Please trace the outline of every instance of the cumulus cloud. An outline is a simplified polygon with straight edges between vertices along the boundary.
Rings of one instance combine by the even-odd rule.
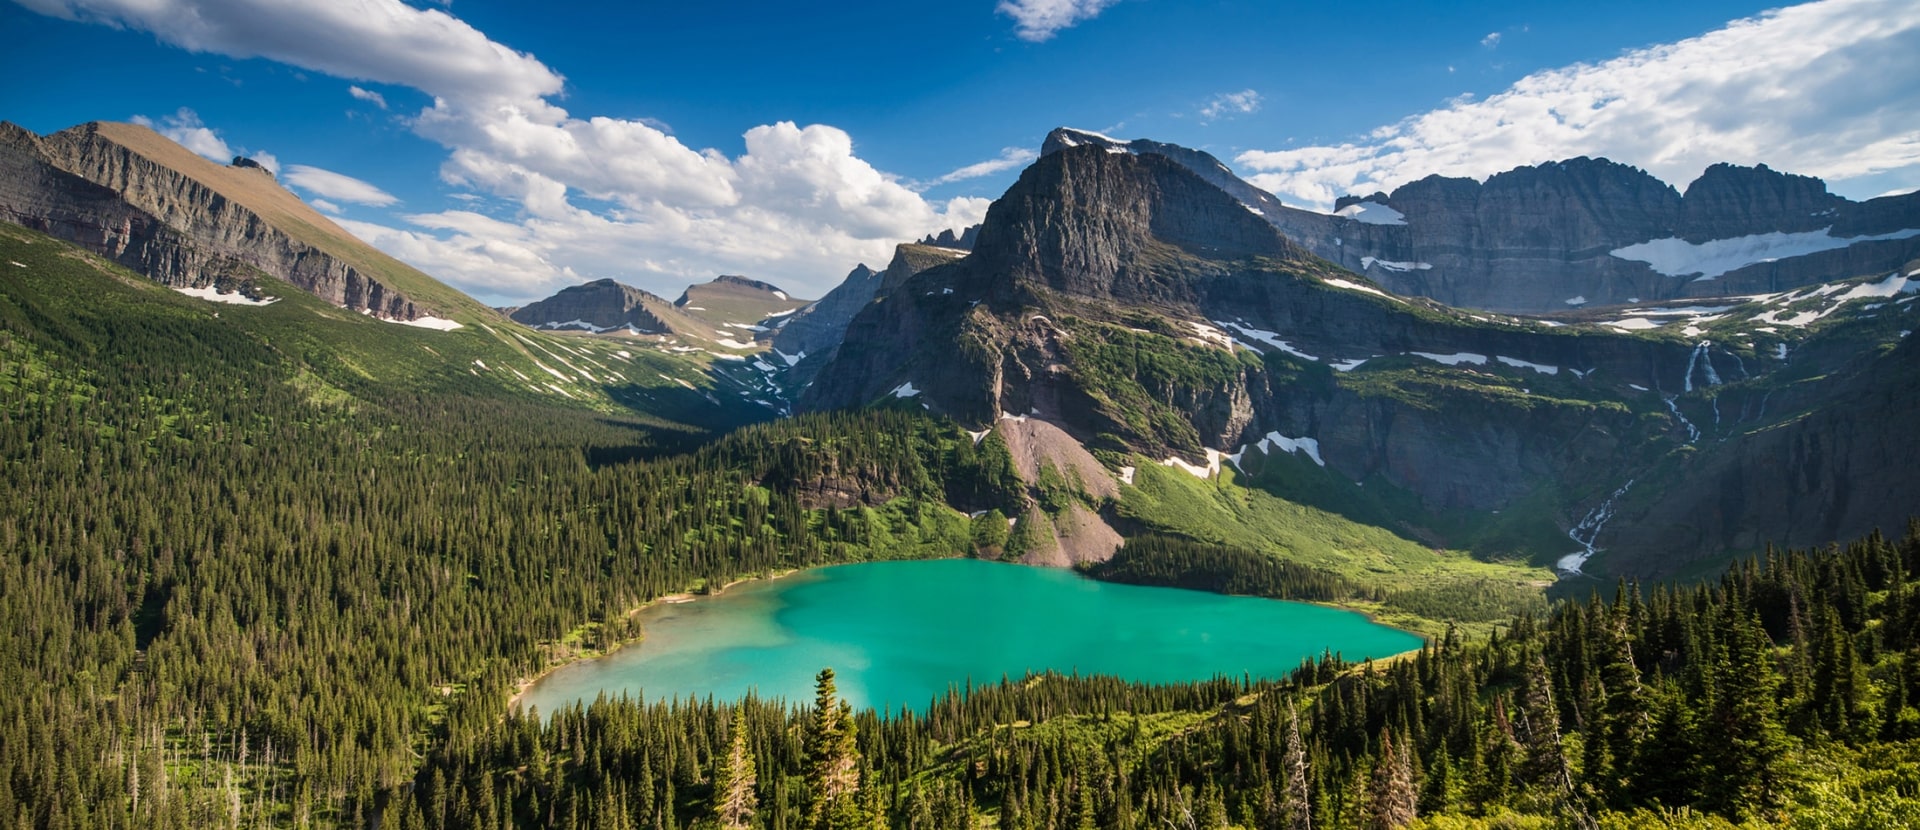
[[[382,94],[376,91],[368,90],[356,85],[349,85],[349,93],[353,98],[371,103],[383,110],[388,108],[387,102]]]
[[[1481,39],[1480,45],[1489,49],[1497,48],[1502,38],[1502,32],[1495,31],[1488,34]]]
[[[1037,153],[1031,149],[1020,147],[1010,147],[1002,149],[1000,156],[960,167],[931,181],[928,185],[935,186],[997,174],[1030,163],[1038,157]]]
[[[189,150],[197,154],[222,164],[229,163],[237,153],[212,129],[206,126],[194,110],[182,106],[175,114],[163,117],[157,122],[143,115],[132,116],[132,122],[152,129]]]
[[[997,12],[1012,17],[1016,24],[1015,35],[1021,39],[1033,42],[1043,42],[1050,39],[1061,30],[1093,18],[1120,0],[1002,0],[997,7]]]
[[[439,9],[418,9],[397,0],[329,0],[321,2],[238,0],[17,0],[30,9],[58,17],[148,31],[164,41],[189,50],[245,58],[264,58],[342,78],[402,85],[468,100],[526,100],[559,93],[564,79],[531,56],[498,44],[466,23]]]
[[[281,166],[276,156],[270,152],[262,151],[254,151],[249,157],[266,169],[277,176],[280,172]]]
[[[669,294],[719,273],[743,273],[774,280],[798,293],[823,294],[856,262],[884,263],[896,242],[980,221],[985,199],[926,200],[905,183],[858,158],[850,135],[832,126],[777,123],[745,130],[746,153],[737,157],[684,145],[658,121],[574,115],[552,101],[563,90],[563,78],[531,55],[508,48],[440,9],[418,9],[399,0],[338,0],[331,2],[208,0],[19,0],[42,13],[145,30],[178,47],[239,57],[262,57],[346,79],[411,87],[432,96],[433,103],[409,119],[414,131],[449,148],[439,173],[445,183],[481,194],[489,206],[518,210],[511,222],[463,211],[406,215],[389,224],[342,222],[350,231],[434,275],[497,300],[521,301],[583,278],[614,276]],[[286,179],[322,199],[392,205],[394,197],[369,184],[316,168],[290,167]],[[1013,5],[1016,20],[1061,27],[1091,16],[1115,0],[1054,3],[1031,0]]]
[[[1259,109],[1261,102],[1261,95],[1253,89],[1246,89],[1238,92],[1222,93],[1214,96],[1198,111],[1204,120],[1211,121],[1224,117],[1230,118],[1242,114],[1251,114]]]
[[[1836,181],[1891,173],[1920,184],[1920,87],[1920,6],[1905,0],[1829,0],[1762,13],[1692,39],[1630,52],[1608,61],[1537,72],[1483,101],[1464,97],[1343,144],[1241,153],[1235,160],[1258,172],[1249,180],[1289,201],[1324,208],[1344,193],[1385,190],[1431,173],[1478,178],[1518,166],[1585,154],[1637,165],[1681,187],[1713,162],[1758,163]]]
[[[398,199],[376,186],[362,180],[329,170],[305,165],[293,165],[288,168],[283,178],[286,182],[322,198],[378,207],[384,207],[396,203]]]

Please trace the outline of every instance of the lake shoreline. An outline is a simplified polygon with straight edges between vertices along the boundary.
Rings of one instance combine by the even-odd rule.
[[[801,603],[782,613],[801,613],[796,631],[834,630],[837,625],[845,633],[845,620],[861,620],[851,628],[856,632],[891,631],[878,647],[895,651],[871,652],[873,669],[885,668],[884,681],[863,678],[863,682],[904,683],[908,685],[884,691],[879,686],[873,687],[874,703],[883,703],[890,709],[899,701],[922,701],[926,690],[912,685],[918,682],[938,695],[939,678],[915,677],[913,673],[926,671],[920,666],[920,655],[946,652],[941,649],[931,650],[918,643],[903,646],[897,635],[900,631],[913,631],[917,624],[927,630],[916,637],[947,642],[948,633],[968,626],[998,620],[1001,625],[1020,625],[1003,621],[1017,618],[1024,614],[1059,614],[1054,608],[1056,599],[1070,602],[1091,602],[1087,607],[1069,613],[1079,620],[1111,620],[1143,614],[1150,618],[1156,613],[1165,614],[1182,606],[1214,608],[1206,600],[1167,600],[1131,597],[1123,601],[1128,610],[1117,617],[1113,606],[1099,608],[1099,602],[1116,600],[1082,600],[1082,597],[1114,596],[1106,591],[1149,589],[1171,594],[1255,602],[1259,606],[1294,606],[1299,612],[1255,610],[1253,616],[1245,618],[1254,626],[1215,622],[1215,626],[1223,626],[1206,635],[1224,645],[1232,643],[1237,636],[1243,642],[1234,647],[1245,651],[1250,647],[1243,632],[1255,632],[1252,637],[1270,637],[1275,635],[1257,633],[1267,631],[1288,632],[1301,622],[1268,623],[1271,614],[1308,614],[1307,609],[1320,609],[1314,625],[1326,625],[1326,612],[1355,621],[1351,623],[1336,623],[1335,630],[1351,632],[1354,626],[1397,635],[1400,639],[1391,643],[1367,643],[1350,639],[1345,634],[1329,634],[1335,650],[1356,661],[1371,655],[1376,661],[1404,653],[1416,653],[1432,635],[1378,622],[1370,611],[1321,602],[1276,599],[1210,591],[1128,584],[1094,579],[1068,568],[1027,567],[1011,568],[1007,571],[1051,572],[1072,582],[1104,587],[1093,596],[1071,588],[1065,597],[1043,584],[1060,584],[1048,578],[1037,585],[1027,578],[1010,574],[1001,577],[986,576],[986,583],[970,576],[953,581],[952,574],[970,574],[972,571],[943,569],[929,582],[929,577],[874,576],[865,569],[829,579],[823,585],[804,588],[804,596],[836,589],[826,586],[839,586],[841,593],[832,602]],[[595,689],[608,690],[623,684],[630,688],[644,687],[650,690],[678,689],[674,694],[752,694],[794,696],[802,693],[792,666],[729,661],[726,650],[730,645],[710,653],[722,656],[717,664],[724,667],[715,679],[703,679],[704,664],[687,662],[689,654],[703,654],[703,646],[690,646],[678,620],[695,620],[696,630],[716,631],[706,614],[696,611],[692,616],[671,612],[659,617],[648,617],[646,637],[668,637],[658,659],[635,659],[633,655],[611,663],[607,669],[588,669],[588,674],[575,675],[572,672],[557,680],[550,679],[559,668],[615,656],[617,650],[590,654],[582,653],[558,660],[538,675],[523,682],[509,701],[511,707],[524,711],[531,703],[540,705],[543,711],[564,701],[592,699]],[[1169,682],[1205,677],[1204,671],[1191,677],[1156,677],[1157,670],[1143,674],[1127,663],[1132,647],[1119,650],[1094,646],[1093,651],[1086,650],[1092,643],[1079,642],[1064,663],[1059,656],[1010,658],[998,653],[986,659],[988,663],[964,668],[957,676],[1000,677],[1009,670],[993,661],[1008,659],[1012,666],[1024,665],[1030,670],[1050,667],[1052,670],[1081,674],[1109,674],[1138,682]],[[1208,615],[1195,618],[1190,612],[1120,631],[1119,642],[1157,643],[1156,637],[1184,637],[1190,620],[1206,618]],[[820,657],[822,645],[816,643],[807,659],[838,667],[843,660],[856,666],[865,666],[865,657],[850,657],[849,654],[866,654],[869,652],[838,652],[838,660]],[[1290,660],[1285,665],[1267,665],[1257,660],[1251,664],[1257,673],[1277,680],[1296,667]],[[1002,605],[1018,609],[1008,618],[1005,609],[982,617],[974,598],[996,597]],[[657,597],[641,607],[651,607],[654,603],[681,604],[707,594],[688,591]],[[1001,632],[987,639],[1002,644],[1026,642],[1014,633]],[[986,564],[1014,564],[970,557],[941,557],[927,562],[930,564],[946,559]],[[864,634],[846,642],[858,643],[859,650],[877,646],[872,640],[864,639]],[[734,580],[713,593],[723,592],[741,582],[758,581],[767,577]],[[898,595],[892,588],[903,584],[923,586]],[[1295,645],[1291,636],[1284,636],[1274,645],[1292,648]],[[1318,646],[1302,652],[1302,657],[1317,657],[1321,652]],[[929,603],[918,603],[902,596],[935,597]],[[767,588],[783,595],[794,588]],[[1252,646],[1254,652],[1265,653],[1267,645]],[[809,630],[805,615],[812,614],[814,626]],[[803,570],[838,570],[834,565]],[[1019,631],[1037,630],[1030,621]],[[1044,623],[1040,628],[1051,630],[1063,627]],[[806,635],[786,642],[806,642]],[[955,588],[955,584],[978,586],[977,588]],[[1079,625],[1064,625],[1065,630],[1085,627]],[[841,565],[902,563],[837,563]],[[764,653],[756,653],[754,660],[764,659]],[[781,577],[796,573],[794,570],[778,574]],[[657,627],[671,624],[671,631]],[[934,591],[932,594],[925,594],[928,585]],[[1246,605],[1237,614],[1247,614]],[[604,670],[618,673],[602,676]],[[1266,627],[1271,624],[1283,625],[1273,629]],[[752,648],[762,648],[764,643],[757,643]],[[806,676],[812,678],[812,664]],[[1184,653],[1175,662],[1187,659]],[[644,676],[645,680],[635,680],[636,676]]]
[[[552,662],[533,674],[516,679],[512,693],[506,702],[508,711],[517,710],[528,692],[553,673],[573,665],[609,657],[642,640],[642,634],[625,639],[605,650],[579,654]],[[703,597],[717,596],[734,587],[749,582],[774,581],[814,568],[793,568],[773,571],[766,574],[736,578],[711,591],[684,591],[659,596],[641,603],[625,612],[624,617],[630,618],[655,605],[671,605],[689,603]]]

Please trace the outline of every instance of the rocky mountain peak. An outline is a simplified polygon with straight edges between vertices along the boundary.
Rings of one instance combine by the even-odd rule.
[[[1293,259],[1304,254],[1242,203],[1173,160],[1161,155],[1116,152],[1105,146],[1075,145],[1041,156],[990,209],[971,255],[991,272],[1042,283],[1053,289],[1083,296],[1165,300],[1183,292],[1172,280],[1182,258],[1222,261],[1258,256]]]
[[[1792,233],[1816,230],[1834,225],[1834,217],[1848,201],[1829,193],[1822,179],[1774,171],[1764,164],[1749,167],[1723,163],[1711,166],[1686,188],[1684,238],[1694,242],[1748,235],[1759,229]]]

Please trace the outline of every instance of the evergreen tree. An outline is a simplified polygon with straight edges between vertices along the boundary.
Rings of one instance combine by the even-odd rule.
[[[858,799],[860,755],[857,749],[856,730],[849,704],[838,699],[832,668],[823,668],[816,678],[816,699],[806,739],[807,753],[807,783],[810,795],[806,826],[812,830],[854,830],[860,826],[861,806]]]
[[[1413,822],[1417,817],[1417,791],[1414,785],[1410,750],[1402,748],[1393,741],[1390,731],[1381,731],[1380,748],[1368,794],[1368,807],[1365,818],[1365,827],[1369,830],[1396,830]]]
[[[736,710],[732,725],[732,734],[727,752],[721,759],[713,778],[713,816],[722,830],[747,830],[758,807],[756,791],[757,781],[754,758],[749,745],[746,706]]]

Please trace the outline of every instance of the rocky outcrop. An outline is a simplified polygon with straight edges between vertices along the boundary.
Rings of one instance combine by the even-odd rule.
[[[1398,294],[1428,297],[1454,306],[1522,313],[1565,310],[1570,307],[1781,291],[1810,284],[1887,271],[1920,254],[1920,193],[1854,203],[1829,193],[1819,179],[1754,167],[1714,165],[1682,193],[1641,170],[1602,159],[1579,158],[1519,168],[1480,181],[1431,176],[1382,194],[1341,197],[1332,215],[1292,208],[1239,178],[1214,157],[1201,151],[1147,140],[1121,141],[1083,131],[1061,129],[1049,134],[1043,153],[1081,146],[1166,157],[1221,188],[1315,255],[1367,276]],[[1616,252],[1659,240],[1716,245],[1724,272],[1711,274],[1630,258]],[[1765,234],[1821,234],[1829,241],[1782,245]],[[1750,250],[1745,257],[1726,253],[1729,248]]]
[[[710,334],[710,327],[699,323],[678,310],[671,302],[647,292],[606,278],[561,290],[551,297],[513,310],[509,316],[516,321],[531,327],[558,330],[619,331],[646,334]]]
[[[930,234],[919,241],[919,245],[945,248],[966,251],[971,251],[976,241],[979,225],[975,225],[967,228],[957,235],[950,229],[943,229],[939,234]]]
[[[8,179],[9,201],[0,207],[13,222],[45,230],[112,258],[160,282],[183,288],[247,280],[253,271],[279,278],[341,307],[406,321],[427,313],[408,296],[349,260],[377,261],[384,271],[412,270],[365,247],[277,185],[270,174],[258,166],[224,167],[205,161],[141,126],[95,123],[36,139],[25,130],[5,124],[3,144],[9,167],[29,173]],[[301,238],[289,229],[299,225],[313,232],[313,238]],[[84,181],[94,187],[78,188],[74,180]],[[350,256],[341,250],[358,247]]]

